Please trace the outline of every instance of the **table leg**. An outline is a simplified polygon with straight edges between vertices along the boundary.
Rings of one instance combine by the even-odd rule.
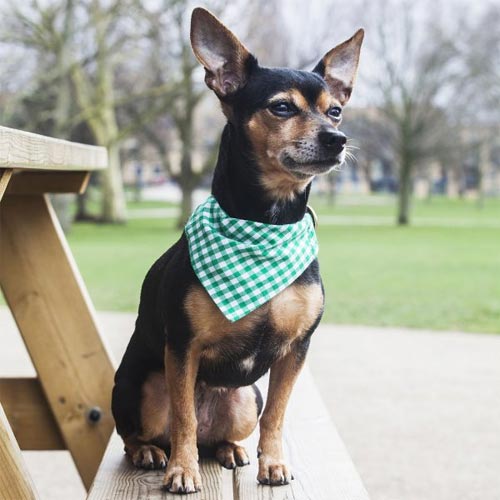
[[[1,202],[0,217],[0,285],[30,354],[44,392],[68,449],[71,453],[85,486],[89,489],[114,425],[110,409],[110,402],[114,369],[97,327],[93,308],[57,219],[47,197],[43,195],[26,196],[6,194]],[[92,408],[100,408],[102,413],[94,412],[92,420],[89,415]]]
[[[18,445],[15,439],[2,407],[0,403],[0,500],[36,500],[38,496],[35,491],[34,486],[28,473]]]
[[[0,202],[5,192],[10,179],[12,175],[12,169],[0,169]]]

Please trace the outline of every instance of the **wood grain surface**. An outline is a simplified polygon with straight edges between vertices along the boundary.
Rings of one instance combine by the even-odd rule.
[[[162,482],[164,474],[163,470],[149,471],[136,468],[129,461],[123,452],[123,442],[117,434],[113,433],[110,443],[88,496],[88,500],[125,500],[130,499],[153,500],[178,500],[181,496],[162,491]],[[213,460],[201,460],[201,469],[203,488],[202,492],[190,494],[182,497],[191,500],[233,500],[232,479],[232,472],[223,468]]]
[[[60,431],[85,485],[89,487],[105,450],[114,425],[110,409],[111,392],[113,383],[114,369],[99,333],[93,308],[54,212],[46,196],[6,195],[1,203],[0,218],[0,253],[2,261],[0,268],[0,283],[6,300],[23,338]],[[86,418],[92,407],[98,407],[103,411],[99,422],[93,423]]]
[[[258,439],[257,431],[244,443],[251,457],[251,465],[235,470],[234,491],[234,498],[240,500],[368,500],[368,495],[314,383],[307,365],[301,374],[293,391],[286,414],[284,433],[284,446],[285,458],[291,466],[294,479],[289,485],[274,487],[258,485],[256,480],[257,470],[256,450]],[[267,385],[267,377],[258,384],[264,395]]]
[[[35,378],[5,378],[0,380],[0,402],[1,402],[19,446],[23,450],[65,450],[66,448],[55,419],[44,395],[39,381]]]
[[[59,170],[93,170],[105,168],[107,164],[107,153],[106,148],[81,144],[53,138],[0,126],[0,168]]]
[[[17,194],[33,194],[56,193],[83,193],[87,186],[90,176],[90,172],[84,171],[73,171],[69,172],[63,171],[36,171],[16,170],[12,176],[6,191],[8,195]]]
[[[4,169],[0,168],[0,201],[1,201],[9,183],[12,173],[12,169]]]
[[[285,452],[295,477],[290,485],[273,487],[257,484],[257,461],[256,452],[258,437],[258,429],[244,442],[252,464],[232,471],[225,470],[213,460],[201,461],[201,467],[204,487],[202,492],[187,498],[195,500],[230,499],[245,500],[368,500],[368,495],[318,393],[307,366],[301,375],[292,395],[286,419],[285,438]],[[179,498],[161,491],[163,471],[141,471],[134,468],[124,456],[121,440],[115,434],[100,467],[88,498],[92,500],[113,500],[138,498],[151,500]],[[267,380],[263,379],[259,384],[265,396]]]
[[[33,500],[38,498],[22,457],[21,453],[8,422],[2,407],[0,403],[0,500]]]

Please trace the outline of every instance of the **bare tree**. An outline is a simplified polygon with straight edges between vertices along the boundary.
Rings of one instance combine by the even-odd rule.
[[[122,222],[126,219],[125,198],[120,165],[120,147],[123,139],[137,132],[142,126],[164,111],[163,107],[149,107],[132,122],[121,123],[118,118],[119,110],[132,101],[148,100],[162,96],[173,96],[176,84],[143,87],[124,95],[117,86],[116,75],[121,67],[134,64],[124,53],[133,54],[144,35],[139,16],[134,16],[140,7],[132,0],[116,0],[109,2],[90,0],[76,3],[72,0],[53,0],[42,5],[36,2],[23,10],[13,6],[8,16],[9,28],[4,38],[35,53],[37,57],[57,61],[40,77],[58,98],[48,104],[47,112],[59,123],[56,132],[62,133],[84,123],[92,133],[94,142],[107,148],[109,155],[109,167],[99,175],[102,193],[101,219],[106,222]],[[63,118],[71,108],[72,116]],[[35,68],[35,75],[39,75],[39,68]],[[77,104],[68,108],[68,103]]]
[[[193,209],[193,192],[214,168],[218,144],[216,130],[203,130],[204,143],[196,137],[195,115],[203,98],[207,93],[199,66],[192,53],[188,30],[190,15],[189,3],[185,0],[179,0],[170,6],[165,3],[149,9],[143,5],[142,15],[148,25],[148,43],[144,61],[143,71],[159,86],[166,85],[173,80],[177,82],[173,94],[174,98],[164,108],[164,113],[158,115],[156,119],[145,125],[141,131],[141,137],[156,149],[165,169],[173,181],[177,183],[181,191],[181,211],[177,224],[179,228],[183,228]],[[170,122],[180,142],[179,165],[174,164],[171,160],[165,132],[164,122]],[[136,101],[128,104],[125,111],[133,119],[142,112],[142,108],[150,103]],[[195,168],[193,160],[193,151],[208,145],[208,150],[201,168]],[[224,1],[213,1],[210,7],[217,14],[222,13],[226,5]]]
[[[466,149],[476,157],[477,171],[478,207],[482,206],[484,202],[484,176],[492,167],[493,150],[498,141],[500,130],[500,123],[498,118],[500,114],[500,33],[498,27],[500,23],[500,4],[490,3],[478,18],[465,18],[460,26],[461,36],[456,38],[455,43],[462,59],[459,90],[456,95],[456,101],[464,104],[457,109],[453,108],[453,118],[463,130],[463,141]]]
[[[348,136],[355,139],[349,139],[349,147],[354,150],[356,162],[356,167],[361,170],[367,182],[369,191],[371,191],[373,185],[372,170],[372,165],[374,161],[379,161],[380,163],[392,165],[395,161],[393,147],[393,133],[384,115],[378,108],[373,107],[368,109],[366,108],[357,111],[353,110],[347,116],[342,125],[342,129]]]
[[[392,136],[392,142],[399,173],[399,182],[397,222],[402,225],[409,223],[412,179],[416,169],[448,146],[451,131],[444,110],[453,93],[452,89],[456,82],[457,64],[457,53],[455,47],[442,34],[443,26],[440,22],[438,12],[434,9],[431,17],[422,19],[422,10],[418,11],[412,2],[379,2],[371,2],[367,9],[376,9],[376,14],[371,27],[372,33],[369,53],[375,76],[370,83],[375,92],[375,102],[379,102]]]
[[[43,47],[39,57],[34,61],[35,65],[34,77],[28,86],[28,92],[23,92],[18,100],[13,100],[10,109],[10,116],[4,117],[6,123],[32,131],[56,136],[65,139],[72,139],[73,129],[68,126],[68,121],[75,111],[75,107],[72,101],[71,82],[69,76],[65,70],[69,61],[68,42],[72,32],[73,2],[68,0],[66,10],[62,19],[57,10],[52,6],[48,6],[41,11],[39,20],[40,28],[34,37],[32,20],[18,10],[16,21],[13,26],[9,26],[9,17],[7,21],[7,25],[2,37],[10,41],[21,41],[23,45],[32,47],[36,46]],[[52,201],[65,232],[70,229],[71,223],[71,216],[69,212],[69,205],[73,197],[69,195],[52,195]],[[59,20],[61,27],[54,28]],[[12,105],[17,101],[17,106]],[[14,37],[9,33],[15,33]]]

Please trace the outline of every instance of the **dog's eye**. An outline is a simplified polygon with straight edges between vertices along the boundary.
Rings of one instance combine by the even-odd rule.
[[[335,107],[331,107],[327,112],[327,115],[331,118],[338,120],[340,119],[342,114],[342,110],[340,107],[336,106],[333,106]]]
[[[294,115],[297,113],[297,109],[292,103],[285,101],[281,101],[273,103],[269,104],[269,109],[274,115],[282,117],[289,117]]]

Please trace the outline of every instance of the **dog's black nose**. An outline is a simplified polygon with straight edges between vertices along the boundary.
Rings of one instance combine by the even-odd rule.
[[[333,154],[339,154],[343,149],[346,143],[347,139],[343,133],[338,131],[334,129],[326,129],[319,132],[318,138],[321,145],[329,149]]]

